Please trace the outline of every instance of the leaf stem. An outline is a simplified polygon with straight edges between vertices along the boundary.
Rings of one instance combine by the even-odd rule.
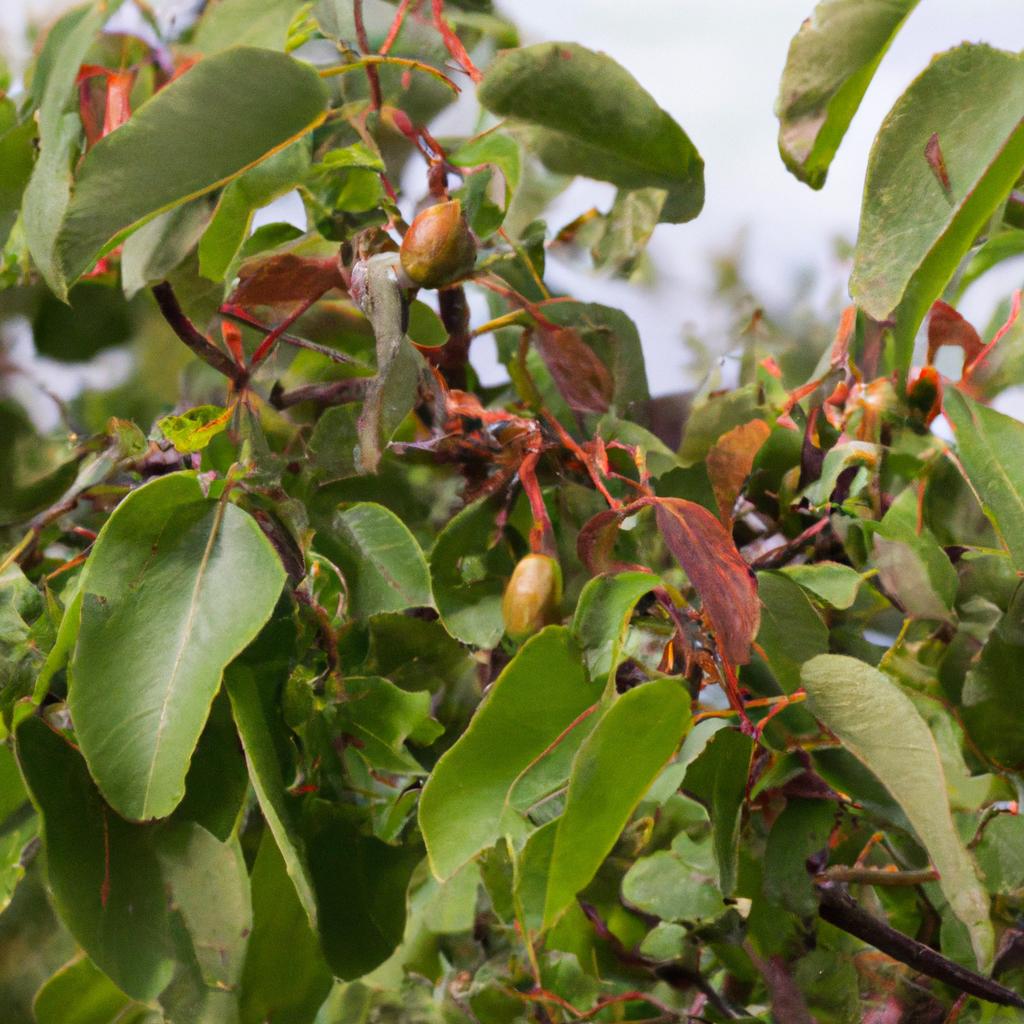
[[[353,61],[343,64],[320,69],[319,74],[321,78],[334,77],[371,66],[384,65],[395,65],[429,74],[441,81],[456,93],[460,93],[461,89],[453,80],[436,68],[423,62],[411,59],[378,54],[370,54]]]

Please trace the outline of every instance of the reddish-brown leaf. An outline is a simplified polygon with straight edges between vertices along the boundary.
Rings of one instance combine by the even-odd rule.
[[[537,327],[537,347],[558,389],[572,410],[583,413],[605,413],[608,409],[615,388],[610,371],[575,329],[542,324]]]
[[[616,532],[623,521],[648,506],[654,506],[658,527],[670,550],[685,572],[701,599],[704,615],[714,633],[722,656],[734,665],[749,662],[750,646],[759,628],[760,606],[755,575],[737,550],[730,534],[714,515],[700,505],[680,498],[643,497],[625,507],[601,512],[588,521],[579,534],[577,548],[581,559],[592,572],[620,571],[627,568],[644,569],[615,561],[613,551]]]
[[[945,302],[938,300],[933,304],[929,318],[927,364],[932,363],[938,350],[944,346],[956,346],[963,349],[965,367],[975,360],[984,347],[976,329],[954,309]]]
[[[734,664],[744,664],[749,660],[751,644],[759,629],[760,605],[755,576],[736,548],[731,535],[713,515],[701,505],[678,498],[642,499],[655,504],[658,525],[667,545],[684,570],[700,597],[704,614],[714,633],[721,653]]]
[[[577,551],[581,561],[594,574],[632,569],[646,571],[645,567],[616,561],[614,557],[614,545],[619,527],[626,518],[638,510],[639,506],[631,506],[624,508],[607,510],[597,514],[585,523],[577,537]]]
[[[240,268],[238,285],[228,300],[230,304],[244,306],[282,306],[300,303],[313,297],[319,297],[333,288],[345,289],[336,257],[310,258],[291,253],[278,253],[268,257],[249,261]]]
[[[731,429],[720,437],[708,452],[706,466],[719,509],[722,522],[728,527],[732,522],[732,510],[744,484],[751,472],[755,456],[770,435],[770,429],[764,420],[755,419]]]

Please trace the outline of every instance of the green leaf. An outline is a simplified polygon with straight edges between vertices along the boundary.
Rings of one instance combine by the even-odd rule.
[[[253,519],[235,505],[206,498],[194,473],[177,473],[153,481],[128,495],[104,525],[83,573],[81,623],[70,671],[69,701],[80,747],[101,790],[118,813],[135,820],[167,816],[182,798],[187,769],[226,664],[246,647],[270,616],[286,577],[280,559]]]
[[[135,1002],[123,992],[85,955],[80,955],[53,974],[39,990],[33,1002],[33,1014],[36,1024],[156,1024],[158,1017],[155,1011]]]
[[[670,850],[661,850],[635,861],[623,878],[622,895],[633,906],[645,913],[655,915],[665,921],[695,922],[720,915],[726,908],[717,887],[718,872],[710,837],[695,842],[686,832],[680,832],[674,839]]]
[[[393,512],[379,504],[364,502],[345,507],[332,518],[330,533],[321,534],[321,542],[326,552],[343,572],[348,590],[349,614],[360,619],[382,612],[433,606],[428,567],[421,549],[410,531]]]
[[[924,316],[945,287],[960,262],[1024,170],[1024,57],[978,44],[963,44],[937,57],[898,100],[881,127],[870,156],[850,290],[859,306],[878,321],[894,317],[897,365],[904,373],[909,367],[915,336]]]
[[[877,68],[900,27],[916,5],[918,0],[821,0],[793,38],[782,77],[776,112],[780,122],[779,151],[790,172],[815,189],[823,187],[831,162]]]
[[[346,701],[338,707],[340,729],[357,739],[359,753],[370,766],[383,772],[425,774],[419,764],[405,748],[404,744],[410,738],[429,745],[444,730],[430,715],[431,695],[425,691],[410,693],[401,689],[389,680],[379,677],[349,677],[345,681]]]
[[[137,999],[147,1000],[156,996],[170,980],[173,970],[170,915],[153,841],[154,826],[131,825],[107,809],[80,756],[66,741],[36,717],[22,723],[17,732],[17,753],[22,770],[41,817],[49,889],[62,921],[98,967],[125,992]]]
[[[635,270],[657,224],[666,200],[666,193],[663,189],[649,188],[619,191],[605,220],[604,231],[592,250],[592,258],[597,268],[610,268],[616,275],[628,277]]]
[[[39,154],[24,194],[22,217],[26,243],[38,270],[52,290],[63,297],[67,285],[56,248],[58,235],[71,195],[71,165],[81,130],[78,114],[69,112],[76,97],[75,83],[79,68],[102,25],[120,6],[121,0],[112,0],[104,6],[92,3],[82,4],[66,14],[51,28],[37,63],[32,89],[33,97],[38,104]]]
[[[210,55],[226,48],[239,45],[283,49],[289,25],[301,5],[301,0],[219,0],[206,6],[191,43],[201,54]]]
[[[496,526],[497,504],[488,500],[481,500],[462,509],[441,531],[431,551],[429,561],[435,600],[444,626],[452,636],[465,643],[484,649],[492,649],[505,633],[502,609],[503,592],[515,564],[505,545],[499,543]]]
[[[19,883],[25,875],[26,850],[37,838],[39,826],[38,816],[29,813],[19,822],[7,822],[0,833],[0,913],[7,909],[10,904]]]
[[[223,844],[197,823],[175,823],[160,826],[155,845],[164,885],[189,934],[203,983],[212,989],[231,990],[236,986],[241,976],[248,936],[252,927],[252,912],[248,874],[238,839],[233,837]]]
[[[957,832],[951,816],[944,773],[934,738],[910,699],[882,672],[856,659],[839,655],[820,655],[806,664],[802,675],[810,709],[882,783],[903,810],[939,874],[939,885],[958,919],[967,927],[979,968],[985,972],[992,961],[993,939],[987,897],[978,879],[976,869]]]
[[[731,897],[736,886],[737,863],[741,818],[754,744],[750,737],[733,728],[723,728],[713,734],[702,751],[689,765],[683,783],[683,789],[704,805],[712,820],[715,854],[719,870],[721,893]]]
[[[800,672],[802,664],[814,656],[828,652],[828,628],[801,588],[785,576],[776,572],[759,572],[757,576],[759,594],[762,606],[760,626],[756,641],[764,651],[773,674],[785,693],[791,693],[800,686]]]
[[[810,917],[817,911],[818,901],[812,878],[807,869],[809,859],[827,848],[830,834],[836,823],[837,807],[832,801],[804,799],[789,797],[783,811],[775,821],[769,835],[764,857],[764,892],[769,901],[799,916]]]
[[[304,137],[276,152],[229,184],[221,194],[217,207],[199,246],[200,273],[213,281],[221,281],[229,271],[241,247],[250,233],[255,212],[275,199],[293,189],[304,177],[311,164],[310,138]]]
[[[190,253],[209,224],[212,210],[209,197],[200,197],[195,200],[176,207],[154,218],[127,238],[122,248],[121,263],[121,282],[125,296],[130,299],[149,284],[164,280]]]
[[[660,220],[675,223],[690,220],[700,212],[704,199],[703,162],[683,130],[627,71],[609,57],[573,43],[546,43],[500,52],[490,66],[479,89],[480,102],[493,113],[529,124],[532,147],[550,169],[562,174],[579,174],[610,182],[624,189],[659,188],[669,192]]]
[[[614,674],[620,662],[628,628],[636,604],[643,596],[662,584],[660,578],[650,573],[626,572],[613,575],[597,577],[588,581],[579,597],[571,628],[573,637],[583,650],[585,662],[594,682],[602,682]]]
[[[461,866],[508,831],[521,832],[523,827],[508,805],[515,783],[601,695],[599,689],[589,682],[566,627],[548,627],[527,642],[492,685],[464,734],[439,760],[425,786],[419,805],[419,821],[434,874],[442,880],[454,874]]]
[[[252,668],[239,662],[227,669],[225,682],[249,769],[249,775],[264,817],[280,852],[300,904],[306,913],[311,927],[317,925],[317,906],[303,847],[287,799],[284,775],[275,745],[269,710],[259,690],[257,677]]]
[[[780,570],[785,575],[796,582],[804,589],[829,606],[838,610],[848,609],[854,604],[862,581],[860,574],[852,568],[843,564],[829,561],[823,561],[810,564],[787,566]]]
[[[943,408],[953,428],[957,444],[957,452],[969,482],[982,502],[984,510],[1010,554],[1016,569],[1024,570],[1024,423],[981,405],[954,388],[948,388]]]
[[[226,183],[307,133],[324,118],[327,90],[313,68],[280,52],[235,46],[203,60],[140,107],[126,124],[99,141],[84,159],[58,240],[61,279],[48,282],[60,294],[90,266],[96,258],[152,217]]]
[[[202,405],[189,410],[184,413],[165,416],[157,421],[156,426],[175,449],[183,454],[189,454],[203,450],[215,436],[227,428],[235,407],[224,408],[212,405]]]
[[[260,1024],[271,1019],[277,1024],[309,1024],[331,987],[331,975],[320,948],[319,940],[299,899],[273,834],[266,830],[260,844],[251,878],[253,914],[253,929],[249,940],[244,968],[239,988],[240,1024]]]
[[[325,806],[325,820],[315,822],[307,840],[310,865],[318,902],[321,941],[326,960],[335,975],[345,980],[361,977],[387,960],[402,940],[406,917],[406,893],[413,870],[422,860],[422,848],[411,846],[390,846],[373,837],[361,834],[354,824],[339,814],[328,813]]]
[[[249,776],[226,692],[222,689],[213,702],[211,712],[192,758],[186,780],[186,794],[173,816],[178,820],[196,822],[222,842],[226,842],[235,831],[247,803]]]
[[[987,640],[977,660],[967,674],[960,699],[961,713],[966,729],[982,754],[996,763],[1016,771],[1024,770],[1024,745],[1020,742],[1024,732],[1024,703],[1021,699],[1020,667],[1024,662],[1024,592],[1018,587],[1006,613]]]
[[[549,926],[591,880],[620,835],[641,798],[678,747],[690,721],[690,698],[678,679],[666,678],[636,687],[619,698],[603,716],[581,747],[572,766],[565,811],[559,821],[552,854],[544,911],[544,923]]]

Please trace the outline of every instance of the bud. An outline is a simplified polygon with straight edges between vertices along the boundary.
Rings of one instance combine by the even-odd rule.
[[[476,245],[457,199],[428,207],[417,215],[403,238],[400,253],[402,267],[410,279],[417,285],[428,288],[440,288],[466,275],[475,265]]]
[[[560,566],[554,558],[540,554],[529,554],[518,562],[503,596],[502,610],[507,634],[514,640],[523,640],[544,626],[558,621],[562,594],[562,576]]]

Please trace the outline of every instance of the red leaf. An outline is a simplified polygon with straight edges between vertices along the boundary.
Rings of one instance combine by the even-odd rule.
[[[588,521],[579,534],[577,548],[581,559],[593,573],[631,568],[646,571],[645,567],[615,562],[613,552],[616,531],[623,521],[645,507],[654,505],[658,527],[668,547],[685,572],[701,599],[704,616],[715,635],[722,657],[734,665],[749,662],[750,646],[760,626],[760,606],[755,575],[739,553],[730,534],[714,515],[702,506],[684,499],[653,497],[644,497],[623,508],[601,512]]]
[[[703,612],[714,633],[721,653],[734,664],[744,664],[749,661],[751,644],[759,629],[760,611],[756,577],[737,550],[730,534],[708,510],[696,503],[674,498],[642,499],[655,503],[658,526],[669,548],[686,573],[701,599]]]
[[[280,306],[303,302],[312,297],[318,297],[333,288],[345,289],[335,257],[316,259],[304,257],[291,253],[279,253],[268,257],[248,262],[240,268],[238,285],[228,300],[230,304],[244,306]]]
[[[706,467],[719,509],[722,522],[728,526],[732,523],[732,510],[744,484],[751,472],[755,456],[770,435],[770,429],[764,420],[755,419],[731,429],[720,437],[709,451],[706,460]]]
[[[934,303],[931,309],[928,330],[928,343],[927,362],[929,366],[934,360],[935,355],[940,348],[949,345],[960,347],[964,352],[964,363],[965,367],[974,361],[983,349],[983,344],[975,328],[952,307],[940,300]]]
[[[541,323],[538,327],[536,335],[538,349],[558,389],[572,410],[583,413],[605,413],[609,407],[614,387],[610,371],[574,328],[561,328]]]

